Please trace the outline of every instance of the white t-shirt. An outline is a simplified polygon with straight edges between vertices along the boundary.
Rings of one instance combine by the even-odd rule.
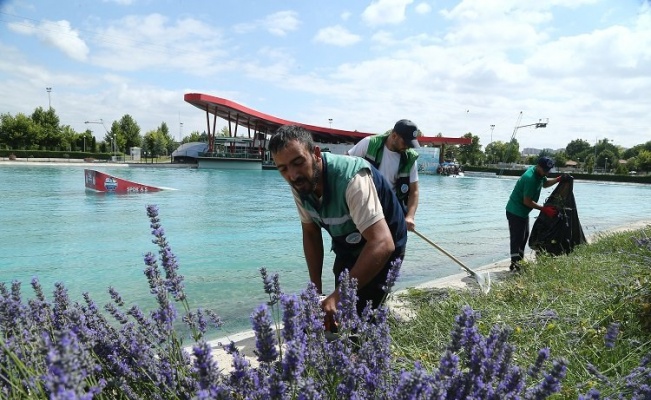
[[[388,180],[394,192],[396,191],[395,186],[398,176],[398,172],[401,155],[399,152],[392,152],[385,144],[379,168],[380,173]],[[355,146],[348,150],[348,154],[352,156],[365,157],[368,149],[369,142],[371,137],[367,136],[358,142]],[[417,160],[412,166],[410,170],[410,183],[417,182],[418,178]]]

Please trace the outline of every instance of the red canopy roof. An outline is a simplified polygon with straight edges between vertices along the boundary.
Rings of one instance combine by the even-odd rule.
[[[188,93],[183,96],[185,101],[206,112],[208,130],[209,134],[214,133],[215,125],[214,117],[218,117],[233,123],[237,126],[242,126],[255,133],[259,132],[273,134],[281,125],[299,125],[311,131],[315,140],[320,142],[331,143],[349,142],[356,143],[363,138],[378,133],[370,133],[329,128],[311,125],[287,120],[259,112],[226,99],[199,93]],[[462,137],[456,138],[419,136],[418,140],[421,145],[427,144],[438,145],[453,145],[470,144],[472,139]],[[210,129],[209,114],[213,114],[213,133]]]

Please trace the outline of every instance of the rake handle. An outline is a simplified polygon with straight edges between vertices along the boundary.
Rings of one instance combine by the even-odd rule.
[[[447,256],[454,261],[470,274],[474,276],[477,274],[451,254],[429,239],[414,229],[413,232],[428,243]]]

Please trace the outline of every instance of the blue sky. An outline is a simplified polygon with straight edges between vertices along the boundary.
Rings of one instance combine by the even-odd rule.
[[[138,123],[143,134],[166,122],[175,137],[206,129],[205,113],[183,101],[184,93],[197,92],[225,98],[262,112],[289,120],[324,126],[352,130],[383,133],[402,117],[414,120],[425,135],[458,137],[471,131],[484,147],[492,140],[509,141],[522,110],[521,126],[549,119],[547,129],[519,128],[516,137],[522,147],[561,148],[573,139],[598,140],[607,138],[617,145],[628,147],[651,140],[651,9],[648,0],[489,0],[436,1],[402,0],[347,1],[154,0],[0,1],[0,113],[32,113],[35,107],[53,105],[62,122],[81,132],[90,127],[100,139],[105,135],[100,125],[85,125],[83,121],[103,119],[107,125],[129,113]]]

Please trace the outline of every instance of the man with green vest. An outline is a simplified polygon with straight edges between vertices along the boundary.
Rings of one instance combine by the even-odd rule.
[[[311,281],[322,294],[322,278],[324,255],[322,228],[332,236],[332,249],[336,255],[333,267],[336,289],[322,301],[322,307],[326,314],[326,327],[333,326],[335,313],[340,298],[338,288],[341,271],[347,269],[351,278],[357,279],[358,287],[357,312],[361,313],[369,300],[374,308],[378,307],[386,296],[385,290],[388,272],[392,265],[400,265],[404,256],[407,239],[407,230],[402,208],[388,183],[372,165],[361,158],[323,152],[314,143],[310,132],[299,126],[286,125],[279,128],[269,141],[269,149],[278,170],[285,180],[290,184],[301,222],[304,252]]]
[[[419,132],[417,127],[411,120],[403,119],[397,122],[391,132],[385,134],[365,137],[347,152],[348,155],[362,157],[372,163],[389,182],[403,206],[408,230],[413,231],[415,227],[415,216],[418,205],[419,190],[418,185],[418,170],[417,163],[418,153],[413,149],[420,147],[417,138]]]

